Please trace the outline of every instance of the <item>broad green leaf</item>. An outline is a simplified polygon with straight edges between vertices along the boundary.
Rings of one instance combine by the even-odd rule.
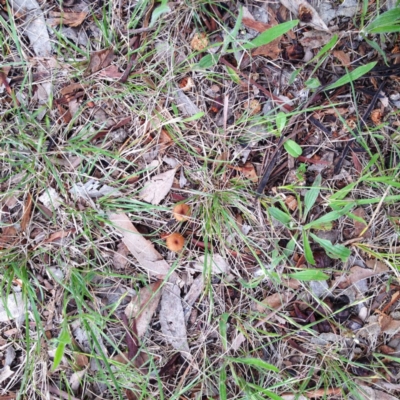
[[[200,60],[197,64],[197,67],[201,69],[205,69],[210,68],[214,66],[218,63],[219,57],[218,55],[214,54],[208,54],[203,57]]]
[[[303,230],[302,234],[303,238],[304,255],[307,262],[311,264],[311,265],[315,265],[316,264],[311,248],[308,238],[307,233]]]
[[[256,358],[249,357],[243,358],[239,358],[227,357],[227,360],[231,361],[231,362],[243,364],[250,365],[257,367],[258,367],[276,372],[279,372],[279,369],[275,366],[268,363],[260,359]]]
[[[242,46],[242,48],[247,49],[252,49],[269,43],[286,33],[297,25],[299,21],[297,20],[293,20],[279,24],[263,32],[250,42]]]
[[[352,204],[348,204],[340,210],[336,210],[328,213],[304,226],[304,229],[311,229],[318,225],[322,225],[329,222],[333,221],[348,213],[350,209],[351,209],[353,205]]]
[[[282,131],[286,125],[287,119],[286,114],[282,112],[279,112],[276,116],[275,123],[276,121],[277,128],[279,132],[283,132]]]
[[[330,258],[335,259],[339,259],[344,262],[347,260],[351,253],[349,249],[342,245],[338,244],[334,245],[328,240],[319,238],[319,237],[311,233],[310,232],[310,236],[314,239],[313,240],[319,244],[323,247]]]
[[[240,78],[238,74],[232,68],[228,67],[226,67],[227,69],[227,71],[232,81],[237,84],[240,84]]]
[[[294,273],[288,274],[289,277],[301,281],[317,281],[328,280],[329,276],[320,270],[310,269],[306,269],[308,270],[299,271]]]
[[[302,148],[294,141],[290,139],[284,143],[284,147],[290,156],[297,158],[298,157],[302,154]]]
[[[400,32],[400,8],[396,7],[391,10],[385,12],[380,15],[371,22],[365,29],[366,32],[371,33],[383,33]]]
[[[304,222],[309,212],[315,203],[316,200],[320,192],[320,188],[322,180],[322,178],[320,174],[318,174],[314,181],[312,186],[307,192],[304,199],[304,205],[305,203],[304,210],[303,220]]]
[[[280,222],[285,225],[287,225],[291,220],[291,216],[287,214],[281,210],[275,207],[269,207],[269,212],[272,217]]]
[[[344,85],[348,83],[356,80],[360,78],[367,73],[373,68],[374,68],[377,63],[378,62],[372,62],[362,66],[361,66],[352,71],[347,73],[347,74],[340,78],[335,82],[330,85],[329,85],[323,90],[330,90]]]

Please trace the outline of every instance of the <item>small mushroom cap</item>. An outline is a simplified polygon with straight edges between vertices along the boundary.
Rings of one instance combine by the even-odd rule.
[[[184,237],[180,234],[175,232],[166,237],[166,245],[169,250],[175,252],[179,252],[183,249],[185,241]]]
[[[180,204],[176,204],[173,209],[173,215],[176,220],[181,222],[182,221],[187,221],[189,218],[191,214],[191,210],[190,206],[184,203]]]

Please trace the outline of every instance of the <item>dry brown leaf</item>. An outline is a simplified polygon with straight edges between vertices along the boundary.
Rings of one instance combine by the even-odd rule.
[[[161,307],[159,316],[162,333],[164,334],[166,341],[170,344],[177,350],[181,352],[182,356],[187,358],[191,358],[190,355],[183,309],[180,294],[181,291],[179,287],[176,283],[177,276],[174,272],[170,278],[167,285],[164,287],[161,302]]]
[[[281,52],[280,43],[281,42],[280,38],[274,40],[268,44],[262,45],[253,50],[251,54],[255,56],[259,55],[271,58],[273,60],[277,59],[279,56]]]
[[[247,162],[241,169],[241,171],[245,177],[255,183],[257,183],[259,178],[258,177],[257,173],[253,164],[249,162]]]
[[[382,119],[383,115],[380,109],[376,109],[371,112],[371,118],[372,122],[376,125],[380,125],[382,123]]]
[[[387,393],[380,390],[377,390],[365,385],[361,384],[357,386],[359,387],[358,394],[361,400],[398,400],[398,397],[395,397]]]
[[[125,310],[125,314],[128,319],[135,318],[136,322],[136,326],[137,332],[139,338],[143,337],[146,332],[148,327],[155,312],[158,306],[161,296],[161,290],[158,290],[163,281],[159,280],[153,283],[148,286],[141,288],[139,292],[136,297],[131,304],[129,304]]]
[[[84,90],[86,86],[88,86],[89,85],[78,83],[74,83],[64,87],[60,90],[60,94],[63,96],[71,95],[81,90]]]
[[[117,247],[117,249],[113,257],[113,264],[116,269],[123,269],[127,266],[128,262],[127,255],[128,257],[129,251],[129,250],[125,244],[121,241]]]
[[[50,243],[58,239],[61,239],[66,237],[76,232],[76,228],[72,228],[68,230],[64,230],[55,232],[48,237],[43,243]]]
[[[129,218],[123,213],[117,214],[109,214],[109,218],[115,228],[123,235],[122,240],[132,254],[140,264],[142,268],[146,269],[151,274],[156,277],[161,278],[165,277],[168,273],[170,267],[154,247],[152,243],[141,235],[131,222]]]
[[[368,259],[370,260],[366,260],[365,263],[367,266],[367,267],[376,271],[379,273],[388,271],[389,269],[385,263],[380,260],[374,259]]]
[[[16,228],[13,225],[9,226],[3,227],[1,236],[0,237],[0,250],[5,249],[3,248],[8,248],[10,244],[12,244],[16,239],[18,235],[17,232]]]
[[[50,26],[54,27],[61,24],[66,25],[72,27],[76,27],[82,24],[88,14],[88,12],[83,11],[81,12],[50,12],[49,14],[51,18],[50,25]]]
[[[258,312],[264,312],[264,311],[273,309],[275,310],[283,306],[283,305],[288,303],[288,300],[291,294],[288,290],[283,292],[278,292],[269,296],[268,296],[260,303],[255,303],[255,306]]]
[[[285,200],[285,203],[291,211],[295,211],[296,210],[298,205],[297,200],[293,195],[288,195]]]
[[[33,203],[32,197],[29,192],[28,192],[23,209],[23,213],[21,221],[21,230],[25,232],[31,218],[31,215]]]
[[[304,24],[313,27],[318,30],[327,31],[329,32],[329,29],[319,15],[315,9],[305,0],[280,0],[283,5],[299,18],[299,20]]]
[[[312,49],[320,48],[329,42],[332,37],[333,36],[329,33],[323,32],[310,31],[308,32],[304,32],[303,36],[302,37],[299,41],[300,44],[304,47],[306,47]]]
[[[152,177],[149,183],[148,182],[141,192],[139,197],[144,201],[155,205],[159,204],[165,197],[169,192],[172,186],[175,175],[177,168],[175,168],[162,173]]]
[[[358,266],[354,266],[350,268],[350,272],[348,276],[343,275],[339,277],[336,277],[335,281],[335,285],[337,285],[341,288],[345,288],[362,280],[372,277],[372,276],[387,272],[389,269],[384,263],[377,265],[375,269],[363,268]]]
[[[243,25],[247,28],[249,28],[255,30],[260,33],[264,32],[265,30],[269,29],[275,25],[269,24],[265,24],[267,23],[260,22],[248,17],[243,17],[242,20]]]
[[[104,68],[108,67],[114,59],[114,51],[113,47],[109,47],[109,48],[94,52],[91,53],[90,56],[89,64],[84,74],[86,76],[97,72]]]
[[[399,320],[395,320],[390,316],[383,314],[381,314],[378,319],[379,324],[381,328],[381,332],[383,332],[389,335],[393,335],[399,332],[400,330],[400,322]]]
[[[335,50],[333,53],[336,58],[340,61],[342,65],[346,67],[350,67],[351,66],[351,62],[349,54],[341,50]]]
[[[117,66],[115,65],[111,65],[105,68],[100,71],[99,76],[100,77],[115,79],[121,79],[123,72],[120,72]]]

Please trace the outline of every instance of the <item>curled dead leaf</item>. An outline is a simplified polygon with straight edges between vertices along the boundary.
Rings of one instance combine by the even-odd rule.
[[[76,27],[82,24],[88,14],[88,12],[83,11],[81,12],[50,12],[49,14],[51,18],[50,22],[50,26],[55,26],[63,24],[72,27]]]

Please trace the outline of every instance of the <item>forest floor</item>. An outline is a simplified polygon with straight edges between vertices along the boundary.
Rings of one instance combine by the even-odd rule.
[[[400,282],[399,278],[400,180],[400,42],[400,9],[391,1],[218,1],[214,0],[166,1],[0,0],[0,286],[0,399],[273,399],[296,400],[315,399],[394,400],[400,398]]]

